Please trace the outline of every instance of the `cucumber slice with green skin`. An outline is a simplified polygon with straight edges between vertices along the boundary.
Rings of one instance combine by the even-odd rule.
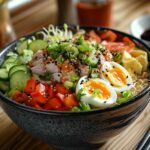
[[[8,63],[8,65],[7,63],[5,67],[7,71],[8,73],[9,71],[13,66],[17,65],[17,63],[16,63]]]
[[[17,57],[10,57],[12,56],[9,57],[3,62],[2,67],[6,67],[7,65],[8,64],[17,62]]]
[[[4,92],[9,91],[9,81],[1,80],[0,81],[0,90],[2,90]]]
[[[29,48],[30,49],[35,53],[36,52],[39,50],[41,50],[47,48],[48,44],[47,42],[39,39],[37,40],[35,40],[30,43]]]
[[[28,48],[28,41],[26,40],[21,42],[17,45],[17,46],[16,48],[17,52],[19,55],[23,54],[23,50]]]
[[[7,79],[8,77],[8,70],[7,72],[6,68],[0,68],[0,79]]]
[[[9,77],[11,77],[11,75],[17,71],[22,71],[27,72],[28,70],[27,66],[25,65],[16,65],[12,67],[9,72]]]
[[[31,77],[30,73],[29,72],[21,71],[17,71],[15,72],[11,75],[10,82],[10,89],[12,90],[16,90],[23,91],[26,85],[27,79],[28,81]]]

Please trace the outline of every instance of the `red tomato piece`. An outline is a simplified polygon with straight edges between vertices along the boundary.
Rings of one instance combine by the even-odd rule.
[[[120,51],[127,50],[124,48],[126,48],[124,43],[120,42],[103,42],[103,45],[107,47],[108,50],[113,51]]]
[[[99,43],[101,42],[101,40],[99,36],[98,36],[94,30],[91,30],[88,34],[90,38],[94,40]]]
[[[36,87],[35,91],[41,93],[42,95],[45,94],[45,90],[46,90],[45,86],[43,84],[39,83]]]
[[[72,94],[67,95],[64,99],[64,105],[67,107],[71,108],[75,106],[78,106],[78,102],[76,100],[74,95]]]
[[[135,44],[132,40],[127,37],[124,37],[123,40],[123,42],[127,45],[132,49],[135,48]]]
[[[35,104],[32,106],[38,109],[42,109],[42,108],[39,104]]]
[[[12,99],[13,99],[18,102],[21,103],[23,103],[29,99],[29,97],[24,93],[19,92],[21,91],[17,91],[13,94]]]
[[[69,94],[71,92],[65,88],[63,84],[59,83],[57,83],[55,89],[56,87],[56,92],[58,93],[65,94]]]
[[[117,35],[112,31],[108,30],[110,31],[107,31],[101,34],[100,36],[102,40],[104,40],[108,41],[113,42],[117,39]]]
[[[34,92],[32,93],[31,94],[31,95],[33,102],[40,104],[45,104],[46,103],[46,99],[44,95],[43,95],[39,92]]]
[[[45,104],[44,109],[49,110],[61,110],[63,106],[63,105],[62,101],[58,98],[53,98],[49,100],[47,100],[49,101]]]
[[[29,81],[28,79],[26,86],[24,90],[24,92],[29,93],[34,92],[36,87],[37,83],[35,79],[30,79]]]
[[[53,98],[55,95],[54,87],[51,85],[48,87],[48,96],[49,98]]]
[[[59,93],[56,94],[56,95],[59,99],[63,101],[65,96],[63,94]]]

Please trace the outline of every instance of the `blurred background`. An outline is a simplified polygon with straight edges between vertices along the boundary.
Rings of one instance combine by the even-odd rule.
[[[7,0],[0,0],[0,49],[5,45],[15,39],[37,30],[50,24],[54,24],[56,25],[66,23],[71,24],[75,24],[96,25],[109,27],[117,29],[126,32],[131,33],[130,27],[133,20],[137,18],[146,14],[150,14],[150,0]],[[50,147],[39,140],[34,139],[29,135],[20,129],[6,116],[1,108],[0,109],[1,126],[0,133],[1,141],[0,145],[0,149],[9,150],[7,149],[20,150],[32,149],[34,150],[41,149],[48,150],[52,149]],[[147,109],[137,121],[131,126],[122,134],[112,139],[105,145],[104,144],[104,149],[120,149],[120,148],[128,150],[130,149],[134,149],[143,136],[146,131],[149,124],[149,109]],[[150,28],[150,20],[146,19]],[[133,25],[133,30],[134,28],[136,33],[138,31]],[[143,20],[139,22],[143,24]]]
[[[50,24],[63,24],[64,22],[70,24],[93,25],[110,27],[121,30],[126,32],[130,32],[130,25],[133,20],[138,17],[144,14],[150,14],[150,0],[0,0],[0,48],[7,44],[11,41],[26,34],[30,33]]]

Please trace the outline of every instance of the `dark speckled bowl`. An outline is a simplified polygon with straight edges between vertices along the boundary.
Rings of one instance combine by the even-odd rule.
[[[146,87],[141,93],[136,96],[129,101],[117,106],[115,106],[112,108],[107,108],[103,110],[94,110],[86,112],[79,112],[75,113],[71,112],[65,112],[49,111],[39,110],[26,106],[20,104],[13,101],[0,92],[1,105],[4,110],[13,121],[19,126],[32,135],[52,145],[58,149],[62,149],[67,150],[73,149],[77,150],[84,149],[86,150],[91,149],[95,149],[110,138],[120,133],[132,123],[141,113],[149,102],[150,86]],[[124,33],[114,30],[113,31],[115,32],[131,38],[140,46],[147,51],[149,56],[150,56],[149,52],[149,48],[140,40],[134,37]],[[8,52],[16,46],[17,40],[6,47],[0,54],[0,64]],[[103,30],[108,28],[94,27],[81,27],[87,29],[92,29]],[[29,38],[34,34],[26,36]]]

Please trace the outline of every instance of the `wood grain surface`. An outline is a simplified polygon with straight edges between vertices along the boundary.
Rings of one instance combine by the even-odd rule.
[[[56,0],[44,0],[40,3],[38,0],[34,0],[35,4],[31,7],[20,9],[11,13],[11,17],[14,28],[18,37],[23,36],[23,35],[39,29],[44,26],[46,26],[51,23],[56,24],[57,22],[57,13],[58,13],[57,9]],[[6,115],[0,107],[0,150],[53,150],[55,149],[39,140],[33,138],[15,125]],[[150,126],[150,103],[136,121],[122,133],[108,141],[104,146],[99,149],[101,150],[134,150],[139,142],[142,138],[144,134]],[[113,27],[122,31],[129,32],[131,21],[137,17],[146,13],[150,13],[150,0],[114,0],[113,9]]]

